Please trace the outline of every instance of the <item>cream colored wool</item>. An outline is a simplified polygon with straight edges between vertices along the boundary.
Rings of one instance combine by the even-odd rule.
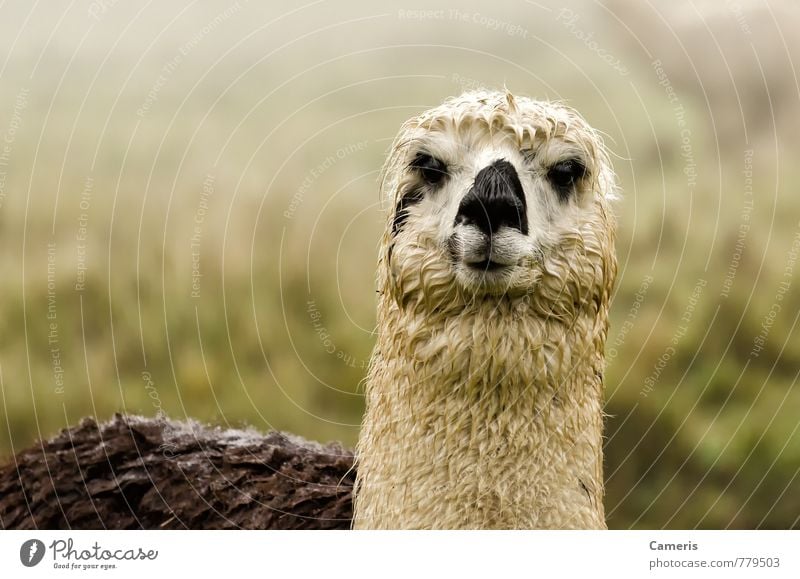
[[[560,104],[539,102],[501,92],[478,91],[459,96],[405,123],[396,139],[385,168],[383,193],[391,208],[378,262],[378,337],[366,383],[366,413],[358,446],[354,528],[456,529],[469,528],[604,528],[602,457],[604,345],[607,333],[609,300],[616,273],[614,249],[615,222],[609,205],[614,193],[614,178],[600,137],[576,112]],[[499,155],[512,161],[520,173],[528,202],[529,238],[526,252],[501,284],[484,283],[456,268],[446,245],[458,203],[478,170]],[[402,231],[393,237],[392,226],[397,199],[418,178],[407,164],[420,149],[446,159],[452,173],[447,189],[411,207]],[[588,170],[568,204],[558,204],[547,178],[547,168],[566,155],[580,154]]]

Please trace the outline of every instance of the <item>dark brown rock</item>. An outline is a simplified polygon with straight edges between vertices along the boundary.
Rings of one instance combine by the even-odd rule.
[[[7,529],[158,529],[349,529],[352,516],[352,488],[355,477],[352,452],[336,444],[322,445],[284,434],[207,428],[197,423],[116,415],[111,421],[100,425],[88,418],[50,440],[17,454],[11,462],[0,467],[0,527]]]

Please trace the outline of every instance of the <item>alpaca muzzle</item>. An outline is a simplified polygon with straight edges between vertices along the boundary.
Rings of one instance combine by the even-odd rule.
[[[504,269],[517,263],[521,256],[520,237],[529,234],[524,191],[516,170],[513,165],[504,159],[499,159],[478,173],[471,188],[460,204],[455,220],[456,232],[454,246],[457,250],[454,254],[459,260],[471,268],[486,272]]]

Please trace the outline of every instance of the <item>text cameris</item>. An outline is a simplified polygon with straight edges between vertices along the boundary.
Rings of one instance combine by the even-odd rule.
[[[667,550],[690,550],[694,551],[698,550],[698,544],[690,541],[686,543],[660,543],[654,540],[649,543],[650,550],[656,550],[660,551]]]

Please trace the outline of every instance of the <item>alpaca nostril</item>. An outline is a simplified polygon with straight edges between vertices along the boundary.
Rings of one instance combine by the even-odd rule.
[[[472,187],[461,203],[455,219],[455,224],[473,225],[489,236],[498,232],[501,227],[506,226],[517,230],[524,234],[528,234],[528,226],[526,214],[526,203],[523,189],[514,166],[503,158],[479,171]]]
[[[463,200],[454,223],[462,225],[474,225],[488,236],[498,233],[501,227],[509,227],[517,230],[524,234],[528,234],[527,221],[523,207],[518,203],[508,198],[494,199],[488,202],[471,193]]]

